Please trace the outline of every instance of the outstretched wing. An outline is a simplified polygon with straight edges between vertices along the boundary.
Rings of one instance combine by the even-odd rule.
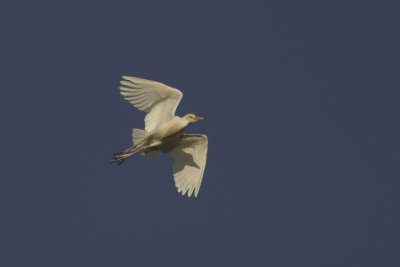
[[[177,89],[173,88],[161,83],[144,79],[133,77],[123,76],[121,77],[126,80],[121,80],[120,92],[123,97],[140,110],[147,112],[145,119],[145,130],[149,132],[161,124],[168,121],[174,117],[176,109],[183,95],[182,92]]]
[[[189,198],[194,191],[195,198],[197,197],[201,184],[206,164],[208,145],[208,139],[206,135],[202,135],[185,135],[162,149],[174,158],[173,168],[175,185],[178,189],[178,192],[181,192],[184,196],[187,192]]]

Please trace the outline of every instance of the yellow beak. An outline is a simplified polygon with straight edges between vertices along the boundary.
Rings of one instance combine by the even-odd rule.
[[[201,117],[194,117],[193,119],[197,121],[199,120],[203,120],[205,118]]]

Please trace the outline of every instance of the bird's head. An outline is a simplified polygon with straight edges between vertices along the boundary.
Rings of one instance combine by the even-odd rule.
[[[191,113],[188,114],[183,117],[190,123],[193,123],[203,119],[202,117],[198,117],[195,115]]]

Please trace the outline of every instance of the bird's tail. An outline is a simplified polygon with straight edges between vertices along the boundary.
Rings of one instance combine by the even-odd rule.
[[[133,145],[137,145],[138,143],[142,141],[147,137],[149,133],[147,131],[140,129],[133,128],[132,133],[132,137]]]
[[[157,160],[158,156],[159,149],[148,144],[147,136],[148,138],[149,134],[147,131],[139,129],[134,128],[132,131],[132,136],[133,144],[134,145],[129,148],[120,152],[114,154],[114,159],[110,162],[112,163],[116,163],[119,165],[123,163],[127,158],[137,153],[137,152],[141,152],[142,155],[152,160]]]
[[[144,130],[140,129],[133,128],[132,133],[133,145],[136,145],[143,141],[148,136],[148,132]],[[158,158],[159,150],[156,148],[153,149],[141,152],[141,154],[147,158],[153,160],[157,160]]]
[[[129,147],[129,148],[122,151],[114,154],[114,159],[110,162],[112,163],[116,163],[119,165],[123,163],[127,158],[138,152],[145,151],[143,150],[147,149],[146,144],[146,139],[148,136],[148,132],[144,130],[134,128],[132,132],[133,144],[133,146]]]

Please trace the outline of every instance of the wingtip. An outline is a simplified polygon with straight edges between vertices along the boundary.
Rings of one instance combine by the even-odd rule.
[[[120,81],[121,84],[123,84],[127,82],[129,82],[128,78],[129,77],[124,75],[120,77],[122,78]]]
[[[123,80],[121,81],[124,81],[133,82],[135,78],[136,77],[126,76],[128,75],[123,75],[121,76]]]

